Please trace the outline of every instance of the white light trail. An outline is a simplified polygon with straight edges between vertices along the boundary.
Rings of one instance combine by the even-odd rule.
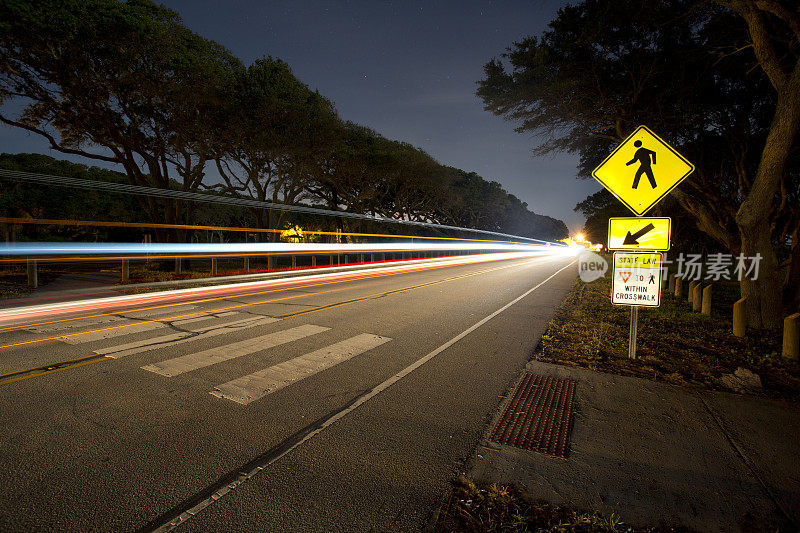
[[[127,255],[176,254],[262,254],[278,253],[305,254],[391,252],[412,250],[419,251],[450,251],[454,250],[496,252],[542,252],[570,254],[569,247],[559,244],[541,244],[451,241],[436,242],[422,241],[402,241],[397,242],[363,243],[92,243],[70,242],[24,242],[0,243],[0,255],[13,256],[52,256],[73,255],[93,256],[111,254]]]

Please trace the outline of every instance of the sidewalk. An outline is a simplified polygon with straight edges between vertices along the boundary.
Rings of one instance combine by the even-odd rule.
[[[624,522],[636,526],[683,526],[703,531],[737,531],[796,530],[800,524],[800,404],[717,392],[697,391],[666,384],[533,361],[527,364],[527,370],[542,375],[576,380],[575,419],[567,461],[487,441],[494,420],[468,466],[468,476],[476,480],[516,485],[534,500],[544,500],[557,505],[617,514]]]

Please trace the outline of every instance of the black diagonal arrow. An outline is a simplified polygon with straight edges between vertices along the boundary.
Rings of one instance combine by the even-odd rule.
[[[638,239],[656,227],[650,222],[648,225],[633,234],[628,231],[626,236],[623,242],[623,245],[639,245]]]

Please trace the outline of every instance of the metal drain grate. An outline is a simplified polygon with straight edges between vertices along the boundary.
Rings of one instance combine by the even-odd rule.
[[[489,440],[497,443],[535,451],[560,458],[566,458],[569,450],[569,439],[574,415],[573,404],[575,389],[575,381],[542,376],[525,371],[491,434]]]

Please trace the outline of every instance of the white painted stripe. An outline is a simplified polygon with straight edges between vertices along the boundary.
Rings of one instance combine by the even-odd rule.
[[[277,454],[257,465],[250,471],[241,473],[239,477],[234,481],[192,507],[187,509],[173,519],[165,522],[152,531],[157,532],[168,532],[192,518],[199,512],[224,496],[228,493],[256,475],[267,467],[284,457],[306,442],[310,440],[332,425],[430,360],[496,316],[521,300],[562,272],[576,263],[573,261],[518,297],[513,300],[439,347],[389,378],[374,388],[363,394],[347,407],[333,414],[312,430]]]
[[[122,316],[108,315],[107,316],[95,317],[87,319],[71,320],[26,328],[26,331],[37,333],[51,333],[86,328],[96,328],[104,325],[109,326],[125,321],[130,321],[130,319]],[[183,314],[184,310],[197,308],[195,305],[181,310],[172,309],[162,310],[139,318],[153,318],[164,315],[170,315]],[[200,318],[181,320],[180,323],[188,323],[192,321],[206,320],[205,316]],[[237,313],[234,311],[230,312],[217,314],[218,317],[230,316]]]
[[[82,344],[112,338],[117,338],[125,336],[150,331],[168,326],[162,321],[152,321],[137,323],[132,321],[128,324],[121,327],[110,325],[106,328],[95,331],[91,331],[81,334],[73,334],[60,340],[71,344]],[[214,319],[219,317],[211,315],[204,315],[204,316],[180,320],[170,321],[173,325],[181,325]],[[225,316],[223,313],[218,316]]]
[[[389,378],[374,388],[365,393],[345,408],[333,414],[319,424],[312,430],[291,444],[246,472],[241,472],[238,478],[192,507],[187,509],[171,520],[167,521],[151,531],[161,533],[170,532],[193,517],[200,511],[225,496],[232,490],[237,488],[272,464],[278,461],[356,409],[454,344],[530,294],[565,270],[576,264],[574,260],[538,284],[469,328],[428,354]]]
[[[233,332],[231,328],[242,329],[269,324],[280,320],[272,317],[253,317],[245,319],[193,329],[188,332],[177,332],[170,334],[100,349],[93,351],[97,354],[102,354],[115,359],[131,355],[202,339],[206,339],[216,336]]]
[[[216,318],[220,318],[232,316],[239,314],[239,312],[235,311],[230,311],[228,312],[218,313],[211,315],[205,315],[194,318],[190,318],[170,321],[173,325],[182,325],[204,321]]]
[[[26,329],[26,331],[34,333],[53,333],[70,330],[92,327],[97,327],[100,325],[111,325],[126,320],[120,316],[109,316],[99,317],[91,319],[69,320],[52,324],[45,324],[38,326],[34,326]]]
[[[313,325],[303,325],[297,327],[226,345],[148,365],[140,368],[168,377],[173,377],[191,371],[243,356],[258,352],[328,330],[329,328]]]
[[[308,377],[376,347],[388,342],[390,338],[369,334],[362,334],[351,338],[272,366],[263,370],[250,374],[215,387],[211,394],[218,397],[227,399],[245,405],[266,395],[281,389],[297,381]]]
[[[132,323],[132,325],[114,326],[109,326],[103,329],[91,331],[85,333],[73,334],[69,337],[60,338],[62,341],[73,345],[80,344],[139,333],[150,331],[164,327],[165,324],[158,322],[143,322],[141,323]]]

